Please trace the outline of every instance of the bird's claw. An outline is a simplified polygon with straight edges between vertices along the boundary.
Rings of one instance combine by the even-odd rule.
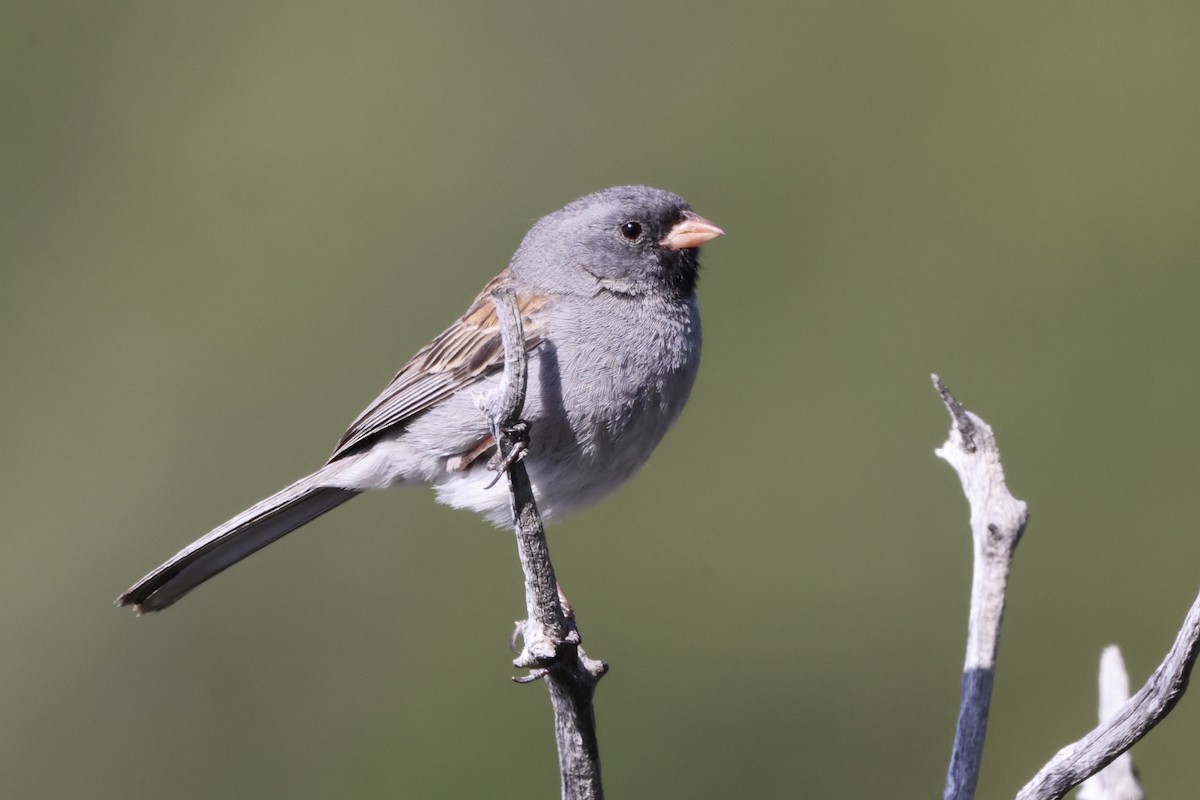
[[[506,455],[501,455],[502,450],[498,447],[496,452],[487,463],[487,468],[498,473],[484,489],[491,489],[507,471],[518,461],[522,460],[528,454],[530,424],[524,420],[520,420],[512,426],[502,430],[502,434],[512,444]]]

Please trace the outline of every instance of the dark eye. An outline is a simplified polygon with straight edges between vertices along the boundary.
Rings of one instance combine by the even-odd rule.
[[[630,221],[622,224],[619,229],[622,235],[629,240],[636,240],[641,234],[643,229],[641,223],[634,221]]]

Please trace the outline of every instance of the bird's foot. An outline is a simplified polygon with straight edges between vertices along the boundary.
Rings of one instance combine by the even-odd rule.
[[[508,452],[502,455],[502,448],[498,448],[496,453],[487,462],[488,469],[496,472],[497,474],[486,488],[490,488],[518,461],[523,459],[527,454],[530,440],[529,433],[530,427],[529,423],[520,419],[516,424],[502,431],[505,439],[512,443]]]

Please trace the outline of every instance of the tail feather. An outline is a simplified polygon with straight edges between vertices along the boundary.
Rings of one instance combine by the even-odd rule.
[[[200,584],[281,537],[356,496],[358,491],[318,485],[322,471],[302,479],[253,506],[189,545],[143,578],[117,599],[118,606],[133,606],[140,613],[160,610],[169,606]]]

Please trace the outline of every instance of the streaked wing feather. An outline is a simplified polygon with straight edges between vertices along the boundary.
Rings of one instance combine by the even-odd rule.
[[[492,291],[513,282],[507,268],[486,286],[462,318],[419,351],[399,372],[381,394],[352,422],[330,457],[332,462],[386,431],[394,428],[479,380],[503,365],[503,349]],[[522,313],[527,350],[541,343],[541,325],[531,315],[545,304],[547,298],[542,295],[518,295],[518,305]]]

